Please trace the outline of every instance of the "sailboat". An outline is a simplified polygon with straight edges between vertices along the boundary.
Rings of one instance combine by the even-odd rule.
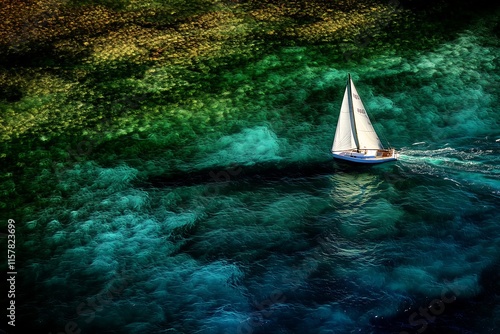
[[[371,122],[360,97],[349,74],[348,78],[336,130],[331,152],[334,158],[362,164],[374,164],[397,160],[399,156],[395,149],[391,148],[386,149],[382,144]]]

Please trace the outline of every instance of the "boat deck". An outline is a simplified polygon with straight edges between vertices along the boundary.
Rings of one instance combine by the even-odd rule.
[[[340,159],[352,162],[370,164],[380,163],[385,162],[397,160],[399,156],[394,149],[390,149],[386,150],[360,150],[359,152],[355,150],[335,152],[331,151],[334,158]]]

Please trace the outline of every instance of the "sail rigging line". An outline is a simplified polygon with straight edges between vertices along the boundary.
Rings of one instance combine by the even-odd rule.
[[[356,151],[359,152],[360,147],[357,132],[353,105],[352,98],[351,77],[349,73],[348,75],[347,91],[348,93],[348,102],[350,118],[351,121],[352,133],[356,146]]]
[[[385,149],[374,128],[355,85],[349,73],[344,95],[340,109],[338,121],[331,152],[334,158],[358,163],[371,164],[397,160],[400,155],[393,149],[389,150]]]
[[[383,136],[383,140],[387,145],[388,147],[386,148],[390,148],[393,146],[391,146],[389,141],[385,135],[383,131],[380,131],[382,138]],[[371,117],[372,123],[373,124],[378,124],[376,119],[375,118],[374,114],[371,114],[370,119]],[[380,126],[377,127],[380,129]],[[377,134],[378,136],[378,133]],[[385,150],[385,147],[384,148]]]

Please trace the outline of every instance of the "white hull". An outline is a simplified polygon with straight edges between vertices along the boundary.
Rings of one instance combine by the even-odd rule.
[[[352,151],[331,152],[334,158],[356,163],[365,164],[374,164],[393,161],[397,160],[399,157],[395,150],[370,150],[362,152],[358,152],[354,150]]]
[[[334,139],[331,152],[334,158],[356,163],[365,164],[375,164],[397,160],[400,155],[393,149],[385,149],[380,140],[373,126],[365,109],[362,101],[349,74],[341,107]]]

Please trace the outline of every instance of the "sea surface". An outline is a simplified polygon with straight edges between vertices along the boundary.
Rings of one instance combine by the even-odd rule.
[[[106,119],[103,127],[93,127],[89,136],[28,139],[3,139],[24,163],[11,198],[18,205],[4,207],[2,217],[16,221],[16,327],[42,333],[221,333],[226,334],[307,333],[417,333],[494,334],[500,332],[500,64],[499,15],[491,11],[454,29],[454,35],[425,47],[371,51],[369,42],[332,58],[318,43],[275,46],[246,62],[220,67],[210,81],[193,88],[188,103],[164,106],[160,97],[166,85],[190,85],[158,66],[144,67],[140,77],[120,78],[118,90],[126,96],[128,87],[149,92],[136,102],[145,110],[155,109],[161,115],[139,120],[125,114],[121,119],[132,119],[112,141],[108,128],[117,118]],[[348,72],[352,77],[381,140],[401,152],[399,161],[368,167],[335,162],[329,154]],[[21,109],[47,102],[27,101],[29,93],[22,100],[2,102],[3,108]],[[74,108],[87,101],[72,90],[64,102]],[[61,155],[40,163],[53,144]],[[122,104],[129,107],[139,95],[131,95]],[[3,316],[3,330],[14,332]],[[61,92],[52,92],[45,97],[51,99]],[[93,112],[105,114],[107,106]],[[2,238],[3,249],[7,249],[7,238]]]

